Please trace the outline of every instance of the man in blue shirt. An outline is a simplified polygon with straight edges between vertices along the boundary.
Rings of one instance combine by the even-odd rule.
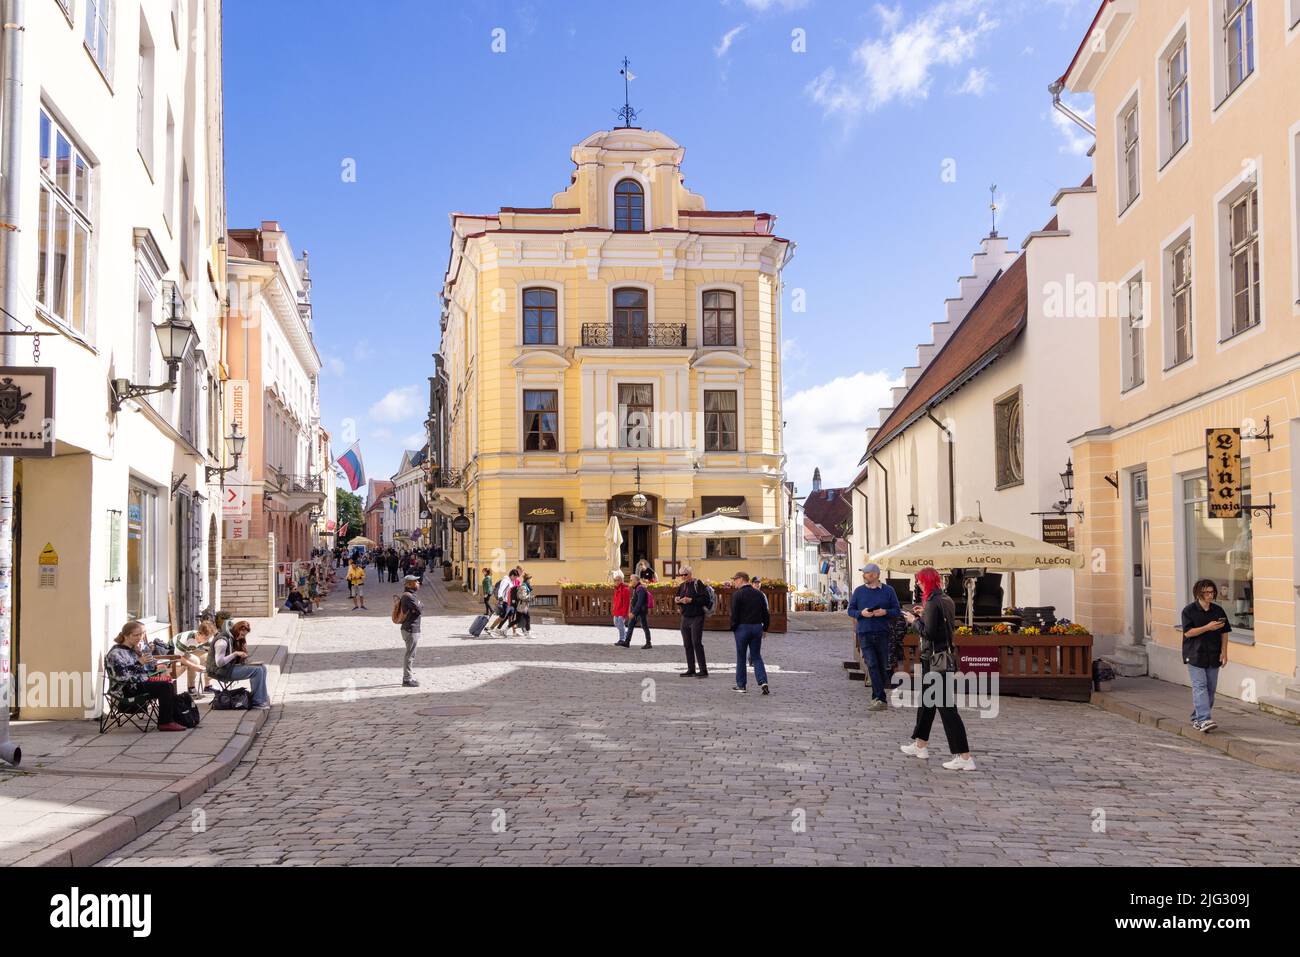
[[[882,711],[887,708],[886,693],[890,648],[891,622],[903,613],[894,589],[880,582],[880,567],[870,562],[859,570],[863,573],[864,584],[855,589],[847,609],[848,615],[856,621],[856,636],[869,672],[872,689],[871,711]]]

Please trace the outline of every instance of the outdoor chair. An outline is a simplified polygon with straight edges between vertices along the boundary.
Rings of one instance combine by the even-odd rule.
[[[99,733],[104,734],[110,727],[116,728],[131,724],[143,733],[147,732],[151,725],[156,726],[158,706],[157,700],[142,694],[128,695],[129,685],[113,676],[105,662],[105,705],[99,721]]]

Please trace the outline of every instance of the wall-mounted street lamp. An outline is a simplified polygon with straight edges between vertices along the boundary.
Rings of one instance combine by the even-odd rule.
[[[197,338],[193,323],[181,315],[181,308],[175,284],[171,287],[170,315],[168,319],[155,326],[155,332],[163,359],[168,367],[168,381],[160,385],[135,385],[124,377],[112,380],[113,399],[112,408],[116,414],[127,399],[135,398],[150,394],[175,390],[177,383],[177,374],[179,366]]]
[[[243,453],[247,438],[239,433],[238,425],[233,425],[231,434],[225,437],[226,447],[233,459],[233,465],[226,467],[205,466],[206,481],[211,482],[214,474],[221,478],[224,486],[224,475],[238,468],[239,459]]]
[[[636,486],[637,490],[630,500],[633,507],[639,510],[645,508],[648,502],[647,497],[641,492],[641,472],[638,459],[635,470],[636,480]]]
[[[919,520],[919,516],[913,504],[907,516],[907,520],[911,531],[914,535],[917,530],[917,525]]]

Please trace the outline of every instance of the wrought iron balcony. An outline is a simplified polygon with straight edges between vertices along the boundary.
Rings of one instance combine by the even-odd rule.
[[[462,470],[442,469],[435,469],[430,472],[429,486],[434,489],[450,489],[461,488],[463,484],[463,474]]]
[[[684,348],[687,344],[687,324],[650,323],[646,324],[618,324],[584,323],[582,327],[582,347],[630,348]]]

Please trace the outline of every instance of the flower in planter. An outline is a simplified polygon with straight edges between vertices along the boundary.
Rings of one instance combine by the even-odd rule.
[[[990,633],[1001,635],[1010,634],[1011,632],[1011,627],[1009,623],[1003,622],[994,623]]]
[[[956,634],[959,636],[969,636],[974,634],[974,630],[969,626],[961,625],[956,630]]]
[[[1036,636],[1041,634],[1040,628],[1033,626],[1029,626],[1021,629],[1019,634],[1029,636]]]

